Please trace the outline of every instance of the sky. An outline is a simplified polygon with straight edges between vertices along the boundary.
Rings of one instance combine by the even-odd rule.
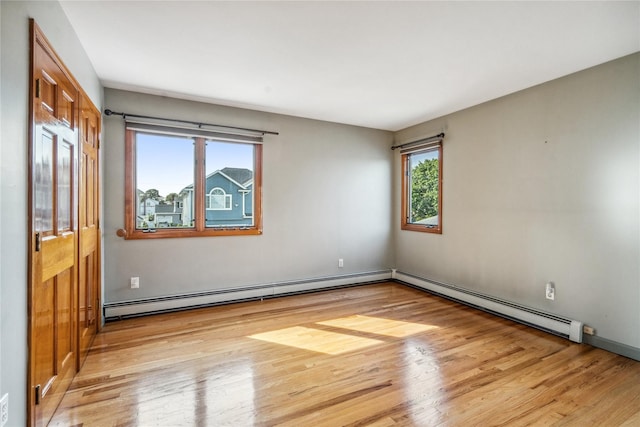
[[[178,193],[185,187],[194,183],[194,141],[190,138],[138,133],[136,143],[136,168],[137,188],[143,191],[153,188],[157,189],[162,197],[166,196],[170,193]],[[249,144],[208,141],[206,153],[206,175],[226,167],[244,168],[253,170],[253,145]]]
[[[436,150],[432,150],[425,152],[416,154],[412,154],[411,158],[411,162],[412,168],[414,168],[424,161],[429,160],[436,159],[438,156],[438,151]]]

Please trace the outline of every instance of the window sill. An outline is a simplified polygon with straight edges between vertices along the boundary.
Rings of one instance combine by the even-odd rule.
[[[437,234],[442,234],[442,230],[441,226],[433,227],[417,224],[402,224],[400,229],[407,231],[414,231],[426,233]]]
[[[138,230],[128,233],[124,230],[118,230],[118,236],[122,237],[126,240],[157,239],[168,238],[181,238],[204,237],[229,236],[248,235],[261,235],[263,230],[252,226],[251,228],[228,228],[199,230],[168,229]]]

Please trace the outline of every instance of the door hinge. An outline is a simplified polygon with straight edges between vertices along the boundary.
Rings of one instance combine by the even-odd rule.
[[[35,98],[38,99],[40,98],[40,91],[41,81],[40,79],[36,79],[35,84]]]
[[[40,391],[41,387],[40,385],[36,385],[35,388],[35,403],[37,406],[40,402],[41,396]]]
[[[35,252],[39,252],[41,247],[41,235],[38,231],[35,236]]]

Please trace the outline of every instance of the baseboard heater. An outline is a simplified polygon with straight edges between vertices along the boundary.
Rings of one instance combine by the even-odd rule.
[[[104,304],[104,321],[110,321],[133,317],[230,303],[256,300],[289,295],[361,285],[385,281],[391,279],[391,270],[376,271],[300,280],[277,282],[244,287],[221,289],[203,292],[182,294],[107,303]]]
[[[413,275],[392,270],[392,279],[416,288],[422,289],[482,310],[552,333],[578,343],[582,343],[583,323],[579,321],[566,318],[534,309],[473,291],[455,286],[428,280]]]

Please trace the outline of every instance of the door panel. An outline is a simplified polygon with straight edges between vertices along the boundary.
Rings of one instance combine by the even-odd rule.
[[[51,236],[43,238],[41,245],[41,257],[42,261],[41,268],[41,276],[43,281],[47,280],[57,275],[74,266],[75,234],[70,232],[66,232],[58,236]]]
[[[29,366],[29,421],[31,425],[46,425],[76,372],[77,338],[77,184],[78,136],[77,122],[79,90],[64,69],[54,58],[52,51],[34,28],[32,55],[32,100],[31,113],[32,121],[30,175],[30,212],[31,226],[29,299],[30,303],[29,318],[30,361]]]
[[[29,200],[30,238],[29,242],[28,325],[29,356],[28,373],[28,424],[33,427],[47,424],[80,366],[98,330],[100,321],[100,292],[99,161],[100,112],[90,101],[56,54],[35,22],[31,20],[31,50]]]
[[[72,318],[73,308],[73,287],[72,268],[65,270],[57,275],[56,280],[56,313],[57,317],[56,322],[56,343],[57,353],[56,362],[58,371],[63,370],[69,363],[76,364],[72,357],[74,350],[74,335]]]
[[[99,205],[99,151],[100,111],[87,99],[82,96],[80,114],[80,137],[82,150],[80,168],[79,231],[79,326],[79,359],[81,365],[85,358],[92,341],[97,333],[99,325],[98,310],[100,303],[100,252]]]
[[[35,320],[35,334],[34,338],[36,348],[35,369],[35,382],[43,387],[47,387],[48,383],[55,375],[55,362],[52,356],[55,348],[54,342],[55,340],[53,303],[55,296],[55,280],[52,278],[39,284],[38,289],[37,296],[34,302]]]

